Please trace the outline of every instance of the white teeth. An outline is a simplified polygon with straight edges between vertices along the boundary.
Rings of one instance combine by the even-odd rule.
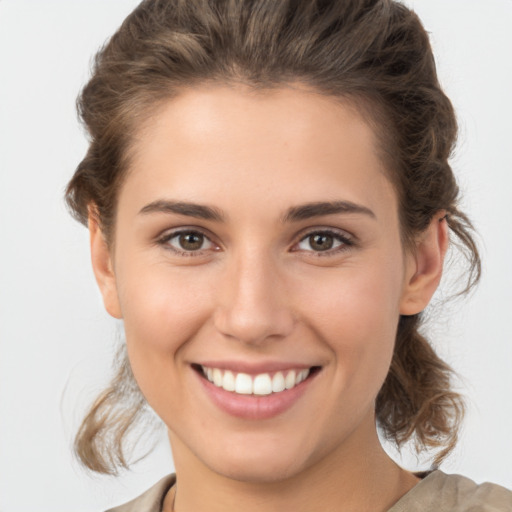
[[[253,394],[260,395],[267,395],[272,393],[272,380],[268,374],[261,374],[254,377],[253,388]]]
[[[213,382],[217,387],[221,387],[222,385],[223,378],[222,371],[219,369],[215,368],[213,371]]]
[[[280,392],[285,390],[286,389],[284,376],[282,372],[277,372],[274,376],[272,380],[272,391],[275,392]]]
[[[224,374],[222,384],[223,389],[224,389],[228,391],[235,391],[236,387],[235,386],[235,378],[234,374],[230,371],[226,371]]]
[[[286,389],[290,389],[294,387],[296,383],[296,374],[294,370],[290,370],[286,376],[285,381],[285,385]]]
[[[231,371],[218,369],[219,368],[202,367],[203,373],[208,380],[216,386],[228,391],[246,395],[254,394],[262,396],[280,392],[291,389],[307,378],[310,372],[310,369],[298,370],[290,370],[286,372],[277,372],[271,377],[269,373],[264,373],[253,376],[243,373],[235,373]]]
[[[297,383],[299,383],[306,379],[309,373],[309,370],[302,370],[298,375],[297,379]]]
[[[243,373],[239,373],[236,377],[235,382],[235,392],[239,394],[252,394],[253,390],[253,385],[251,376]]]

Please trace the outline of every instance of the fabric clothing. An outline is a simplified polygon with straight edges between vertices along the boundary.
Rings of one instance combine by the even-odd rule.
[[[490,483],[477,484],[468,478],[458,475],[449,475],[437,470],[429,474],[399,500],[388,512],[512,512],[512,492],[498,485]]]
[[[176,479],[175,474],[171,474],[162,479],[141,495],[133,500],[122,505],[108,510],[105,512],[161,512],[165,496],[170,488],[175,484]]]
[[[437,469],[429,474],[399,500],[388,512],[512,512],[512,492],[500,486],[489,483],[478,485],[468,478],[458,475],[449,475]],[[139,497],[123,505],[111,509],[105,512],[161,512],[163,501],[166,494],[175,482],[175,475],[168,475]]]

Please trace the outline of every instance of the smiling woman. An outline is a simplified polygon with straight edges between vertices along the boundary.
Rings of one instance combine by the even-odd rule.
[[[92,141],[67,189],[67,201],[74,215],[89,226],[93,267],[108,313],[124,322],[127,351],[111,387],[98,398],[79,430],[75,448],[85,466],[110,474],[127,465],[122,443],[147,402],[167,426],[177,472],[119,511],[340,510],[374,511],[427,510],[511,510],[511,495],[504,488],[445,474],[434,468],[454,448],[464,408],[460,396],[451,389],[451,371],[419,332],[422,314],[439,284],[450,237],[461,246],[468,263],[466,291],[479,279],[480,262],[467,217],[458,209],[458,189],[448,162],[457,132],[453,108],[439,86],[428,38],[416,15],[392,0],[305,1],[241,0],[196,2],[147,0],[139,5],[97,57],[95,71],[80,98],[80,111]],[[432,450],[433,470],[422,474],[405,471],[383,451],[376,430],[400,446],[412,439],[419,452]]]

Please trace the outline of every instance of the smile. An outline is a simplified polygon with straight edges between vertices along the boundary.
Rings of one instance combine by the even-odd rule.
[[[238,373],[217,368],[206,367],[201,365],[201,370],[205,378],[215,386],[226,391],[242,395],[254,395],[263,396],[278,393],[292,389],[305,380],[310,374],[311,369],[292,369],[284,371],[278,371],[273,374],[267,373],[262,373],[255,375],[250,375],[246,373]]]
[[[322,370],[322,366],[300,366],[284,368],[282,364],[274,362],[264,365],[251,367],[240,363],[204,364],[192,364],[192,368],[199,379],[200,386],[215,406],[231,416],[247,420],[264,420],[272,418],[281,414],[293,407],[307,393]]]

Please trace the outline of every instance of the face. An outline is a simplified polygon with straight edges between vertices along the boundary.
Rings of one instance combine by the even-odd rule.
[[[165,104],[137,136],[129,173],[120,191],[113,249],[108,252],[93,231],[93,262],[109,313],[124,320],[128,351],[134,374],[145,397],[169,429],[176,465],[192,464],[219,474],[243,480],[274,480],[295,475],[333,455],[348,457],[375,438],[374,401],[389,369],[399,315],[411,301],[411,283],[418,272],[417,260],[406,255],[401,247],[396,194],[377,155],[374,133],[355,110],[332,99],[296,87],[256,93],[244,88],[208,87],[189,90]]]

